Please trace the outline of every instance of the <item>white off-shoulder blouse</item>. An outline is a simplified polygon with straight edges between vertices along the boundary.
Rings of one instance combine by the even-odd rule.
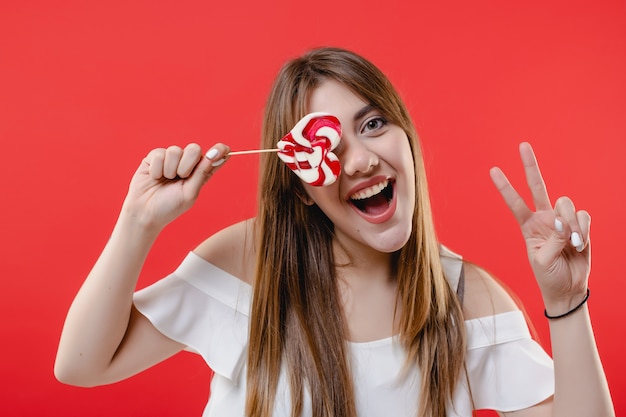
[[[250,285],[218,268],[191,252],[172,274],[135,294],[134,305],[165,335],[187,346],[188,350],[198,353],[215,373],[211,385],[211,392],[203,417],[244,417],[245,404],[248,327],[252,290]],[[466,364],[468,377],[463,376],[459,382],[448,415],[450,417],[469,417],[473,408],[507,411],[523,409],[538,403],[552,395],[554,391],[554,372],[551,358],[531,337],[523,314],[519,310],[465,321],[468,339]],[[362,343],[349,343],[358,417],[416,417],[420,385],[418,369],[412,369],[404,379],[399,377],[406,355],[395,336],[380,340]],[[288,379],[283,371],[278,386],[274,417],[290,417],[290,404]],[[458,284],[462,263],[461,257],[443,248],[442,259],[446,275],[454,289]],[[303,416],[311,416],[310,404],[305,402]]]

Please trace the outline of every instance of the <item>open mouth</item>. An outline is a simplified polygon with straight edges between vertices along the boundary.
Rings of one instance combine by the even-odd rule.
[[[393,182],[387,179],[379,183],[358,192],[350,196],[349,202],[353,205],[360,211],[370,216],[374,216],[379,215],[388,210],[393,197]]]

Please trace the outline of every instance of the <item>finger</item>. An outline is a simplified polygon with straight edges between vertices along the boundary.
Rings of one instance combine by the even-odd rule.
[[[151,151],[146,158],[146,161],[148,165],[148,171],[150,176],[155,179],[160,179],[163,175],[163,162],[165,158],[165,149],[161,148],[158,148]]]
[[[228,146],[221,143],[219,143],[214,146],[205,154],[206,158],[210,160],[212,167],[217,167],[224,163],[229,152],[230,152],[230,148]]]
[[[177,173],[178,177],[182,178],[186,178],[191,174],[198,163],[202,157],[202,151],[201,146],[195,143],[187,145],[183,151],[180,161],[177,168]]]
[[[567,197],[560,197],[555,204],[555,213],[558,219],[566,225],[566,230],[569,230],[569,237],[570,245],[580,252],[584,249],[586,233],[583,233],[574,204],[573,204],[572,200]]]
[[[570,226],[557,216],[554,221],[554,226],[552,229],[552,233],[546,238],[545,242],[537,252],[534,260],[534,264],[545,269],[551,268],[554,262],[562,253],[564,249],[570,245]]]
[[[591,218],[588,212],[584,210],[579,210],[576,214],[578,220],[578,224],[580,228],[580,234],[583,242],[581,246],[577,247],[577,249],[580,253],[586,250],[590,247],[590,228]]]
[[[167,148],[165,153],[165,157],[163,165],[163,175],[165,178],[172,179],[176,178],[179,164],[180,160],[182,156],[183,152],[182,148],[175,146],[171,146]]]
[[[527,183],[530,189],[534,204],[536,210],[551,210],[552,208],[545,184],[543,179],[533,150],[530,144],[526,142],[519,144],[520,156],[524,167]]]
[[[500,168],[495,167],[490,170],[491,179],[502,196],[506,204],[509,208],[520,225],[524,224],[528,218],[532,215],[532,211],[528,207],[517,191],[512,186],[507,178]]]
[[[590,233],[591,215],[585,210],[579,210],[577,213],[577,217],[581,232],[581,236],[582,236],[585,243],[589,243]]]

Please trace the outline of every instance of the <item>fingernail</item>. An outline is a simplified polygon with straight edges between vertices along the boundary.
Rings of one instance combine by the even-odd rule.
[[[577,232],[573,232],[571,235],[571,242],[572,246],[577,247],[575,248],[581,247],[583,243],[581,238],[579,234]]]
[[[562,232],[563,230],[563,225],[561,221],[557,219],[555,219],[554,223],[555,227],[558,232]]]
[[[212,159],[216,157],[218,153],[218,150],[214,148],[210,150],[206,153],[206,157],[209,159]],[[215,164],[212,165],[215,166]]]
[[[221,165],[225,162],[225,160],[223,157],[222,159],[212,162],[212,166],[215,167],[217,167]]]
[[[584,248],[584,245],[582,244],[576,247],[577,252],[582,252]]]

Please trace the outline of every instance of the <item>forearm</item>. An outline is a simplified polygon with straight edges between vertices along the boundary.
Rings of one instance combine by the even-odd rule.
[[[560,417],[585,416],[603,417],[615,415],[606,379],[596,346],[588,310],[586,303],[580,309],[564,318],[554,320],[550,320],[550,332],[555,370],[554,416]]]
[[[132,304],[132,298],[140,272],[149,251],[158,233],[142,226],[131,217],[122,213],[105,248],[77,294],[68,312],[59,345],[55,367],[55,373],[59,379],[80,385],[87,384],[90,377],[104,372],[111,362],[127,330]]]

